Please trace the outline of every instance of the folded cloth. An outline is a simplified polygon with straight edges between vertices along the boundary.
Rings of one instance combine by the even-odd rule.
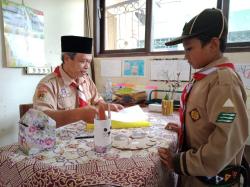
[[[56,141],[56,122],[51,118],[44,113],[40,111],[33,109],[29,109],[23,116],[20,120],[19,123],[19,133],[18,140],[20,149],[26,154],[29,155],[35,154],[45,149],[47,149],[51,148],[55,145]]]
[[[112,120],[111,123],[113,129],[129,128],[136,128],[147,127],[151,125],[151,123],[147,121],[141,121],[129,122],[125,122]],[[92,129],[94,128],[94,124],[87,124],[87,129]]]

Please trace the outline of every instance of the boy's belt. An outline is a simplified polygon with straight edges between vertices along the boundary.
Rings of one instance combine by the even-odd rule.
[[[196,177],[204,183],[210,186],[214,186],[218,187],[221,186],[225,187],[229,187],[235,184],[240,182],[240,176],[242,175],[244,180],[243,187],[247,187],[247,180],[248,176],[247,169],[243,166],[230,166],[232,165],[228,166],[224,169],[218,174],[217,175],[212,177],[200,176]]]

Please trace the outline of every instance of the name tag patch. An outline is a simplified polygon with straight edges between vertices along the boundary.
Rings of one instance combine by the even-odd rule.
[[[69,90],[67,88],[63,87],[63,89],[62,87],[59,93],[59,98],[63,98],[68,97],[71,95]]]
[[[236,113],[230,113],[223,112],[219,113],[219,114],[217,118],[216,122],[221,123],[232,123],[234,120],[236,116]]]

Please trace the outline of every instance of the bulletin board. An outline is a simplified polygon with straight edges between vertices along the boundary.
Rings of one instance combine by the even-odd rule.
[[[152,59],[150,62],[150,80],[163,80],[170,81],[177,80],[177,73],[180,73],[179,80],[182,81],[189,81],[190,79],[191,66],[188,64],[187,60],[183,59]]]

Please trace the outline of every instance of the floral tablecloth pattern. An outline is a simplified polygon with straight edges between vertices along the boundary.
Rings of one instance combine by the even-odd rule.
[[[85,123],[80,121],[63,127],[56,130],[57,138],[55,148],[41,152],[32,156],[25,155],[19,148],[18,144],[14,144],[6,146],[0,148],[0,186],[90,186],[165,186],[167,182],[169,186],[173,186],[175,178],[173,173],[165,171],[159,159],[157,152],[158,147],[168,145],[173,151],[177,146],[177,134],[164,129],[167,122],[172,121],[176,122],[180,119],[176,113],[170,116],[163,116],[159,113],[151,113],[145,112],[149,115],[149,120],[153,125],[146,128],[124,129],[112,129],[112,136],[119,135],[123,135],[128,136],[135,131],[144,133],[148,136],[153,137],[156,141],[156,145],[146,149],[130,150],[123,150],[112,148],[106,153],[95,153],[93,138],[87,139],[75,139],[76,136],[91,135],[93,132],[87,132]]]

